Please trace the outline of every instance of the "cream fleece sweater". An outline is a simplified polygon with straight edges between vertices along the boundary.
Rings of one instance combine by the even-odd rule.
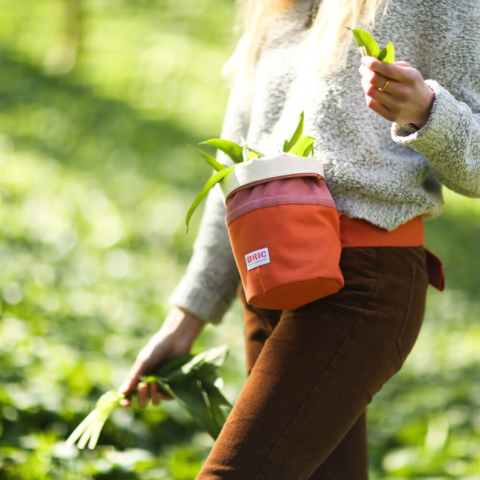
[[[293,8],[272,24],[265,39],[254,76],[234,83],[229,98],[221,137],[238,143],[242,135],[250,145],[266,154],[277,152],[292,129],[301,110],[305,110],[305,133],[315,138],[315,156],[324,161],[325,180],[339,211],[350,217],[365,219],[389,231],[420,214],[425,220],[439,216],[443,210],[442,185],[468,197],[480,197],[480,0],[396,0],[388,5],[388,16],[382,16],[383,8],[377,13],[374,28],[367,29],[382,46],[391,41],[395,44],[396,60],[404,60],[417,69],[436,95],[427,123],[419,130],[412,124],[402,125],[390,122],[367,107],[358,69],[361,56],[354,41],[349,49],[347,67],[340,72],[315,82],[309,81],[314,76],[297,74],[305,67],[299,64],[298,44],[311,3],[307,0],[299,0]],[[209,193],[187,271],[170,298],[170,304],[182,307],[208,322],[218,325],[234,299],[240,278],[234,259],[225,222],[225,208],[218,185]],[[231,160],[219,152],[217,159],[231,165]]]

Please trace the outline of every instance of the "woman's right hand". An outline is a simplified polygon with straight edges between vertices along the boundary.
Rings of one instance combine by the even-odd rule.
[[[126,395],[137,387],[137,396],[138,406],[145,408],[151,398],[153,405],[158,405],[163,400],[173,400],[171,396],[161,392],[155,382],[148,384],[144,382],[137,383],[140,376],[147,375],[156,370],[161,364],[178,355],[189,354],[195,338],[199,335],[206,323],[194,315],[177,307],[173,307],[159,331],[154,335],[138,355],[133,365],[119,390]],[[127,407],[131,406],[131,399],[125,398],[120,401],[121,406]]]

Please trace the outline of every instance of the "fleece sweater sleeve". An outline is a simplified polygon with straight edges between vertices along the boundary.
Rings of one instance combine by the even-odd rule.
[[[394,122],[391,127],[391,137],[398,144],[405,145],[423,154],[428,161],[434,175],[448,188],[467,197],[480,197],[480,78],[478,70],[478,63],[480,59],[480,33],[477,27],[463,36],[460,23],[472,21],[469,17],[456,19],[459,24],[451,26],[451,36],[443,43],[425,53],[430,58],[429,67],[425,72],[428,77],[425,81],[435,94],[435,98],[427,123],[419,129],[412,124],[398,124]]]
[[[169,300],[170,305],[180,307],[194,314],[207,323],[220,324],[224,315],[231,305],[235,297],[240,278],[231,247],[225,220],[225,207],[220,189],[217,184],[209,193],[205,200],[205,208],[200,224],[198,233],[193,246],[193,253],[185,273]],[[249,124],[249,103],[250,93],[248,83],[237,78],[233,84],[230,93],[221,134],[221,138],[240,143],[241,135],[246,138]],[[233,165],[233,161],[219,150],[216,160],[227,165]]]
[[[466,103],[456,100],[453,95],[436,81],[428,78],[426,82],[435,93],[435,99],[427,123],[418,130],[413,124],[401,124],[393,123],[391,129],[392,138],[396,143],[408,146],[423,154],[428,161],[434,174],[446,187],[468,197],[480,197],[480,113],[474,113]]]

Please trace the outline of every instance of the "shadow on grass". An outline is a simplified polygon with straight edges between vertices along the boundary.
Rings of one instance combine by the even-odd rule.
[[[187,144],[201,141],[171,121],[146,120],[133,108],[125,102],[102,98],[90,87],[77,84],[72,76],[58,77],[47,76],[40,68],[16,60],[11,52],[3,50],[0,54],[0,63],[2,71],[0,78],[0,107],[2,114],[0,121],[0,132],[9,136],[13,141],[17,151],[32,151],[51,158],[72,168],[87,169],[100,175],[107,175],[120,169],[134,167],[138,173],[148,178],[155,177],[181,185],[191,181],[191,158]],[[169,168],[169,162],[172,158],[171,153],[174,149],[175,168]],[[185,155],[178,149],[185,148]]]

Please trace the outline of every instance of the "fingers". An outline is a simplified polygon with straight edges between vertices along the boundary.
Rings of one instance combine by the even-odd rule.
[[[136,375],[132,375],[132,373],[129,373],[129,374],[125,380],[121,387],[119,387],[119,391],[126,395],[131,391],[133,390],[135,386],[137,381],[137,377]],[[130,407],[131,405],[131,400],[127,398],[125,398],[120,400],[120,405],[126,407]]]
[[[153,382],[149,384],[145,382],[140,382],[137,387],[138,394],[137,395],[138,403],[139,407],[143,408],[147,407],[150,400],[151,400],[153,405],[159,405],[162,400],[173,400],[173,397],[170,396],[159,390],[157,383]]]
[[[174,398],[167,394],[159,390],[158,384],[154,382],[149,384],[145,382],[140,382],[137,387],[137,400],[138,406],[142,408],[146,408],[151,400],[153,405],[159,405],[162,400],[173,400]],[[120,405],[126,407],[130,407],[132,403],[131,399],[124,399],[120,400]],[[125,393],[124,389],[120,388],[119,390]]]
[[[398,115],[405,107],[406,103],[410,100],[414,87],[390,78],[385,77],[377,72],[371,70],[364,65],[360,65],[358,70],[362,77],[361,83],[365,93],[368,106],[376,111],[385,118],[394,122]],[[388,85],[386,90],[382,90],[385,86],[388,79]],[[406,62],[397,62],[400,64],[406,64]]]
[[[366,98],[367,106],[373,110],[386,119],[393,122],[397,119],[396,114],[377,101],[371,97],[367,95]]]
[[[152,403],[154,405],[159,405],[161,400],[160,392],[159,391],[158,386],[154,381],[150,386]]]
[[[129,372],[123,383],[118,390],[126,395],[134,389],[137,384],[138,380],[141,375],[145,373],[145,363],[142,361],[137,359],[137,360],[132,367]],[[125,398],[120,401],[120,405],[127,407],[131,407],[131,400]]]
[[[358,70],[362,77],[362,81],[364,80],[377,88],[382,88],[386,83],[390,79],[389,88],[395,81],[369,69],[361,64]]]
[[[396,62],[393,64],[381,61],[371,56],[362,56],[361,63],[368,68],[377,72],[387,78],[410,84],[412,84],[418,79],[419,73],[416,69],[412,67],[405,62]]]
[[[390,93],[391,87],[393,81],[392,79],[388,85],[388,92],[383,91],[374,86],[368,82],[364,79],[362,79],[362,85],[364,89],[366,97],[372,98],[381,104],[388,109],[393,112],[399,112],[402,106],[402,101],[394,96]]]
[[[141,351],[119,390],[127,396],[130,393],[137,387],[137,391],[136,395],[138,404],[141,408],[145,408],[151,399],[154,405],[158,405],[163,400],[173,400],[173,397],[162,392],[159,387],[155,382],[148,384],[144,382],[137,383],[142,376],[147,374],[163,362],[178,353],[183,353],[183,351],[178,352],[177,344],[172,337],[163,331],[158,331]],[[120,405],[127,407],[132,406],[132,399],[125,398],[120,401]],[[180,346],[180,351],[187,347]]]
[[[119,389],[119,391],[125,394],[125,395],[129,393],[132,389],[133,390],[136,384],[138,376],[135,374],[136,375],[129,374]]]
[[[362,85],[364,88],[366,94],[370,94],[368,89],[372,86],[383,91],[383,97],[388,101],[389,96],[398,98],[400,100],[406,100],[411,93],[412,89],[409,85],[406,85],[393,79],[385,77],[382,75],[369,69],[361,64],[358,70],[362,77]],[[386,90],[382,90],[385,86],[388,79],[388,85]],[[381,102],[381,96],[377,98]],[[374,91],[372,88],[370,91]]]
[[[137,387],[137,392],[138,406],[144,409],[147,405],[150,397],[149,392],[149,385],[145,382],[140,382]]]

